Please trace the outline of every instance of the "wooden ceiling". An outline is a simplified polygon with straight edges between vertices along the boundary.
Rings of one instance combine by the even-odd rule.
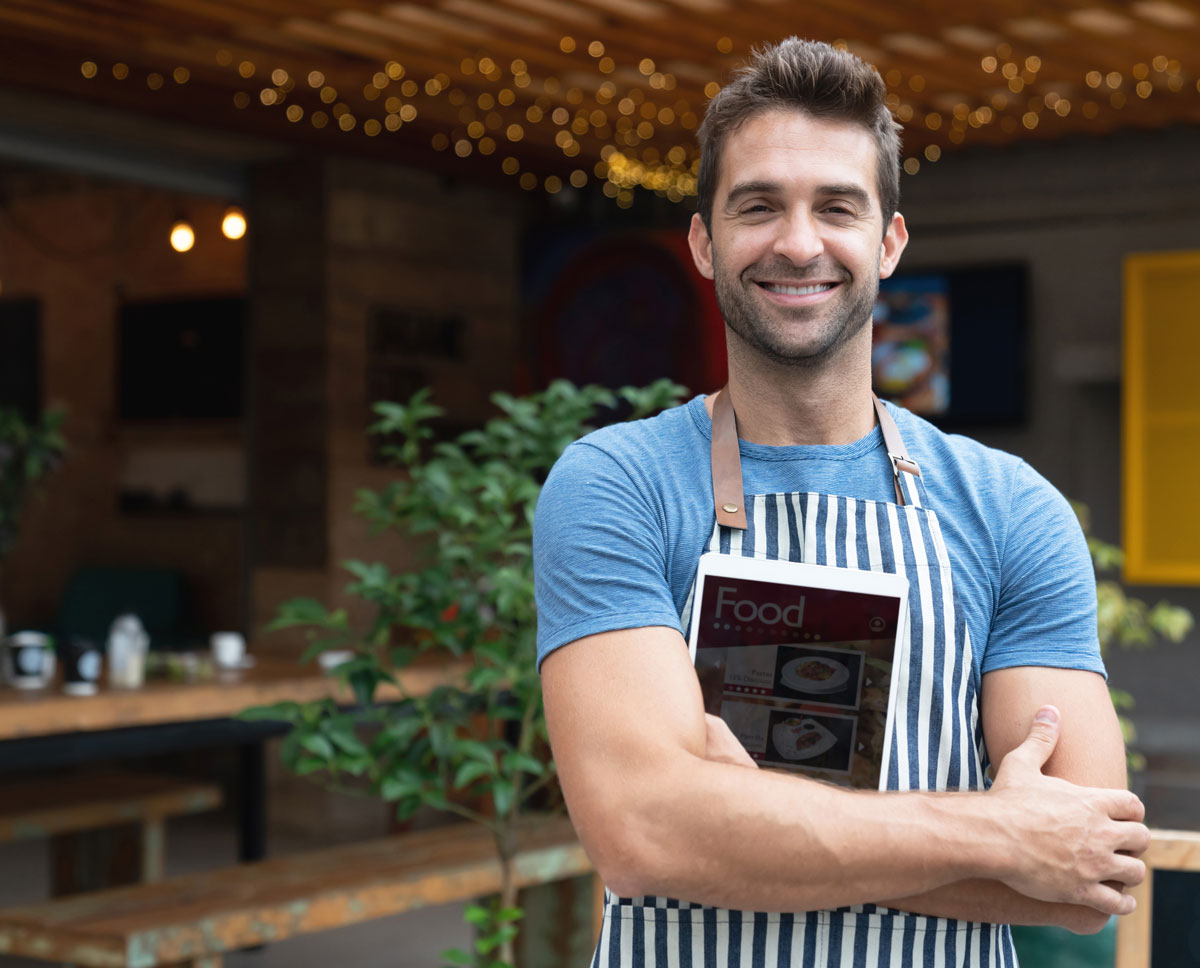
[[[623,205],[636,185],[678,199],[694,190],[694,132],[707,100],[754,44],[793,34],[844,44],[877,66],[888,84],[895,112],[905,125],[905,164],[911,174],[960,148],[1086,133],[1200,123],[1200,11],[1197,0],[1044,0],[1035,6],[1008,0],[969,5],[938,0],[407,0],[0,0],[0,84],[68,96],[204,125],[247,130],[266,138],[377,153],[446,170],[502,172],[524,188],[551,190],[600,178]]]

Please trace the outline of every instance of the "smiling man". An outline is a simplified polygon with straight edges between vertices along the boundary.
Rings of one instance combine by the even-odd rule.
[[[1134,905],[1122,888],[1142,881],[1148,837],[1139,800],[1125,790],[1124,747],[1104,681],[1096,638],[1095,587],[1086,545],[1065,499],[1020,459],[941,432],[908,411],[875,402],[871,390],[871,317],[879,280],[895,271],[908,237],[898,205],[899,137],[875,69],[826,45],[792,39],[765,49],[711,102],[701,131],[700,199],[689,235],[696,266],[712,281],[727,325],[728,386],[652,419],[596,432],[568,449],[546,482],[535,523],[539,651],[552,744],[571,816],[609,891],[595,965],[852,966],[1014,965],[1009,923],[1054,924],[1091,932]],[[903,739],[890,752],[889,791],[853,791],[793,775],[759,770],[720,719],[706,715],[684,636],[697,559],[707,551],[847,567],[857,538],[874,528],[882,535],[879,567],[908,578],[911,643]]]

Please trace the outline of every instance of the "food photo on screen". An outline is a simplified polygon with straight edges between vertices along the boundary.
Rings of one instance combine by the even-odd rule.
[[[787,710],[776,710],[770,714],[768,740],[763,760],[768,763],[848,774],[850,770],[856,730],[856,718],[847,716],[825,715]]]
[[[862,789],[877,789],[885,759],[886,703],[843,711],[821,704],[737,696],[726,694],[705,708],[723,719],[752,758],[762,766],[799,772],[836,783]],[[878,687],[864,687],[864,700],[874,692],[879,695]]]
[[[857,708],[862,686],[863,652],[838,649],[819,649],[807,646],[793,646],[781,645],[776,649],[775,695],[787,698],[791,697],[819,702],[823,705]]]

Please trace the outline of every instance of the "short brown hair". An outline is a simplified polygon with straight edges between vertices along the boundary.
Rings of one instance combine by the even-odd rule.
[[[900,127],[886,104],[886,86],[875,68],[851,53],[823,43],[792,37],[754,51],[750,60],[710,102],[698,133],[701,157],[698,179],[698,210],[709,232],[722,154],[726,138],[757,113],[776,107],[799,109],[816,119],[842,121],[861,125],[871,133],[877,149],[877,181],[885,229],[899,206]]]

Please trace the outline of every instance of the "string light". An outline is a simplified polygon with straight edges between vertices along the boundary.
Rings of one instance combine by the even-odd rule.
[[[195,242],[195,236],[193,228],[186,220],[179,219],[171,227],[169,239],[171,247],[177,252],[184,253],[192,249]]]
[[[224,214],[221,226],[222,232],[227,239],[236,240],[243,238],[247,229],[246,219],[241,209],[232,205]]]
[[[682,98],[671,102],[677,79],[653,58],[624,49],[620,68],[601,37],[582,40],[562,34],[557,47],[592,79],[574,78],[566,68],[558,76],[534,77],[524,57],[505,58],[503,65],[480,49],[453,62],[451,74],[411,75],[399,61],[390,60],[358,78],[338,75],[341,94],[322,70],[262,66],[223,47],[215,52],[216,64],[252,82],[232,97],[238,110],[257,104],[276,109],[291,124],[307,119],[318,131],[333,121],[341,132],[370,137],[396,132],[417,118],[422,97],[441,99],[453,106],[449,112],[434,110],[426,134],[431,148],[465,158],[496,153],[497,144],[554,143],[556,158],[578,159],[582,167],[551,173],[522,170],[513,155],[502,158],[501,169],[521,177],[522,188],[542,186],[549,194],[586,185],[592,173],[624,208],[632,205],[635,190],[651,190],[676,202],[694,194],[696,149],[682,133],[696,130],[703,112]],[[1005,42],[977,55],[980,72],[997,77],[974,105],[939,90],[923,75],[892,67],[883,72],[889,108],[900,123],[914,123],[920,130],[912,155],[903,161],[908,175],[940,160],[948,145],[960,145],[971,132],[993,124],[1007,134],[1031,131],[1072,115],[1092,121],[1104,111],[1136,107],[1140,101],[1191,88],[1194,75],[1185,76],[1180,61],[1162,53],[1134,63],[1087,70],[1082,78],[1093,99],[1072,101],[1059,92],[1075,92],[1076,86],[1035,53],[1017,52]],[[104,67],[90,58],[79,63],[84,79],[129,79],[130,66],[119,61]],[[191,80],[188,66],[144,75],[150,91],[161,91],[168,78],[181,86]],[[718,54],[732,54],[734,39],[724,36],[714,39]],[[709,101],[722,90],[713,78],[703,83],[703,96]],[[835,45],[847,50],[852,43],[840,38]],[[1047,90],[1049,76],[1060,90]]]

